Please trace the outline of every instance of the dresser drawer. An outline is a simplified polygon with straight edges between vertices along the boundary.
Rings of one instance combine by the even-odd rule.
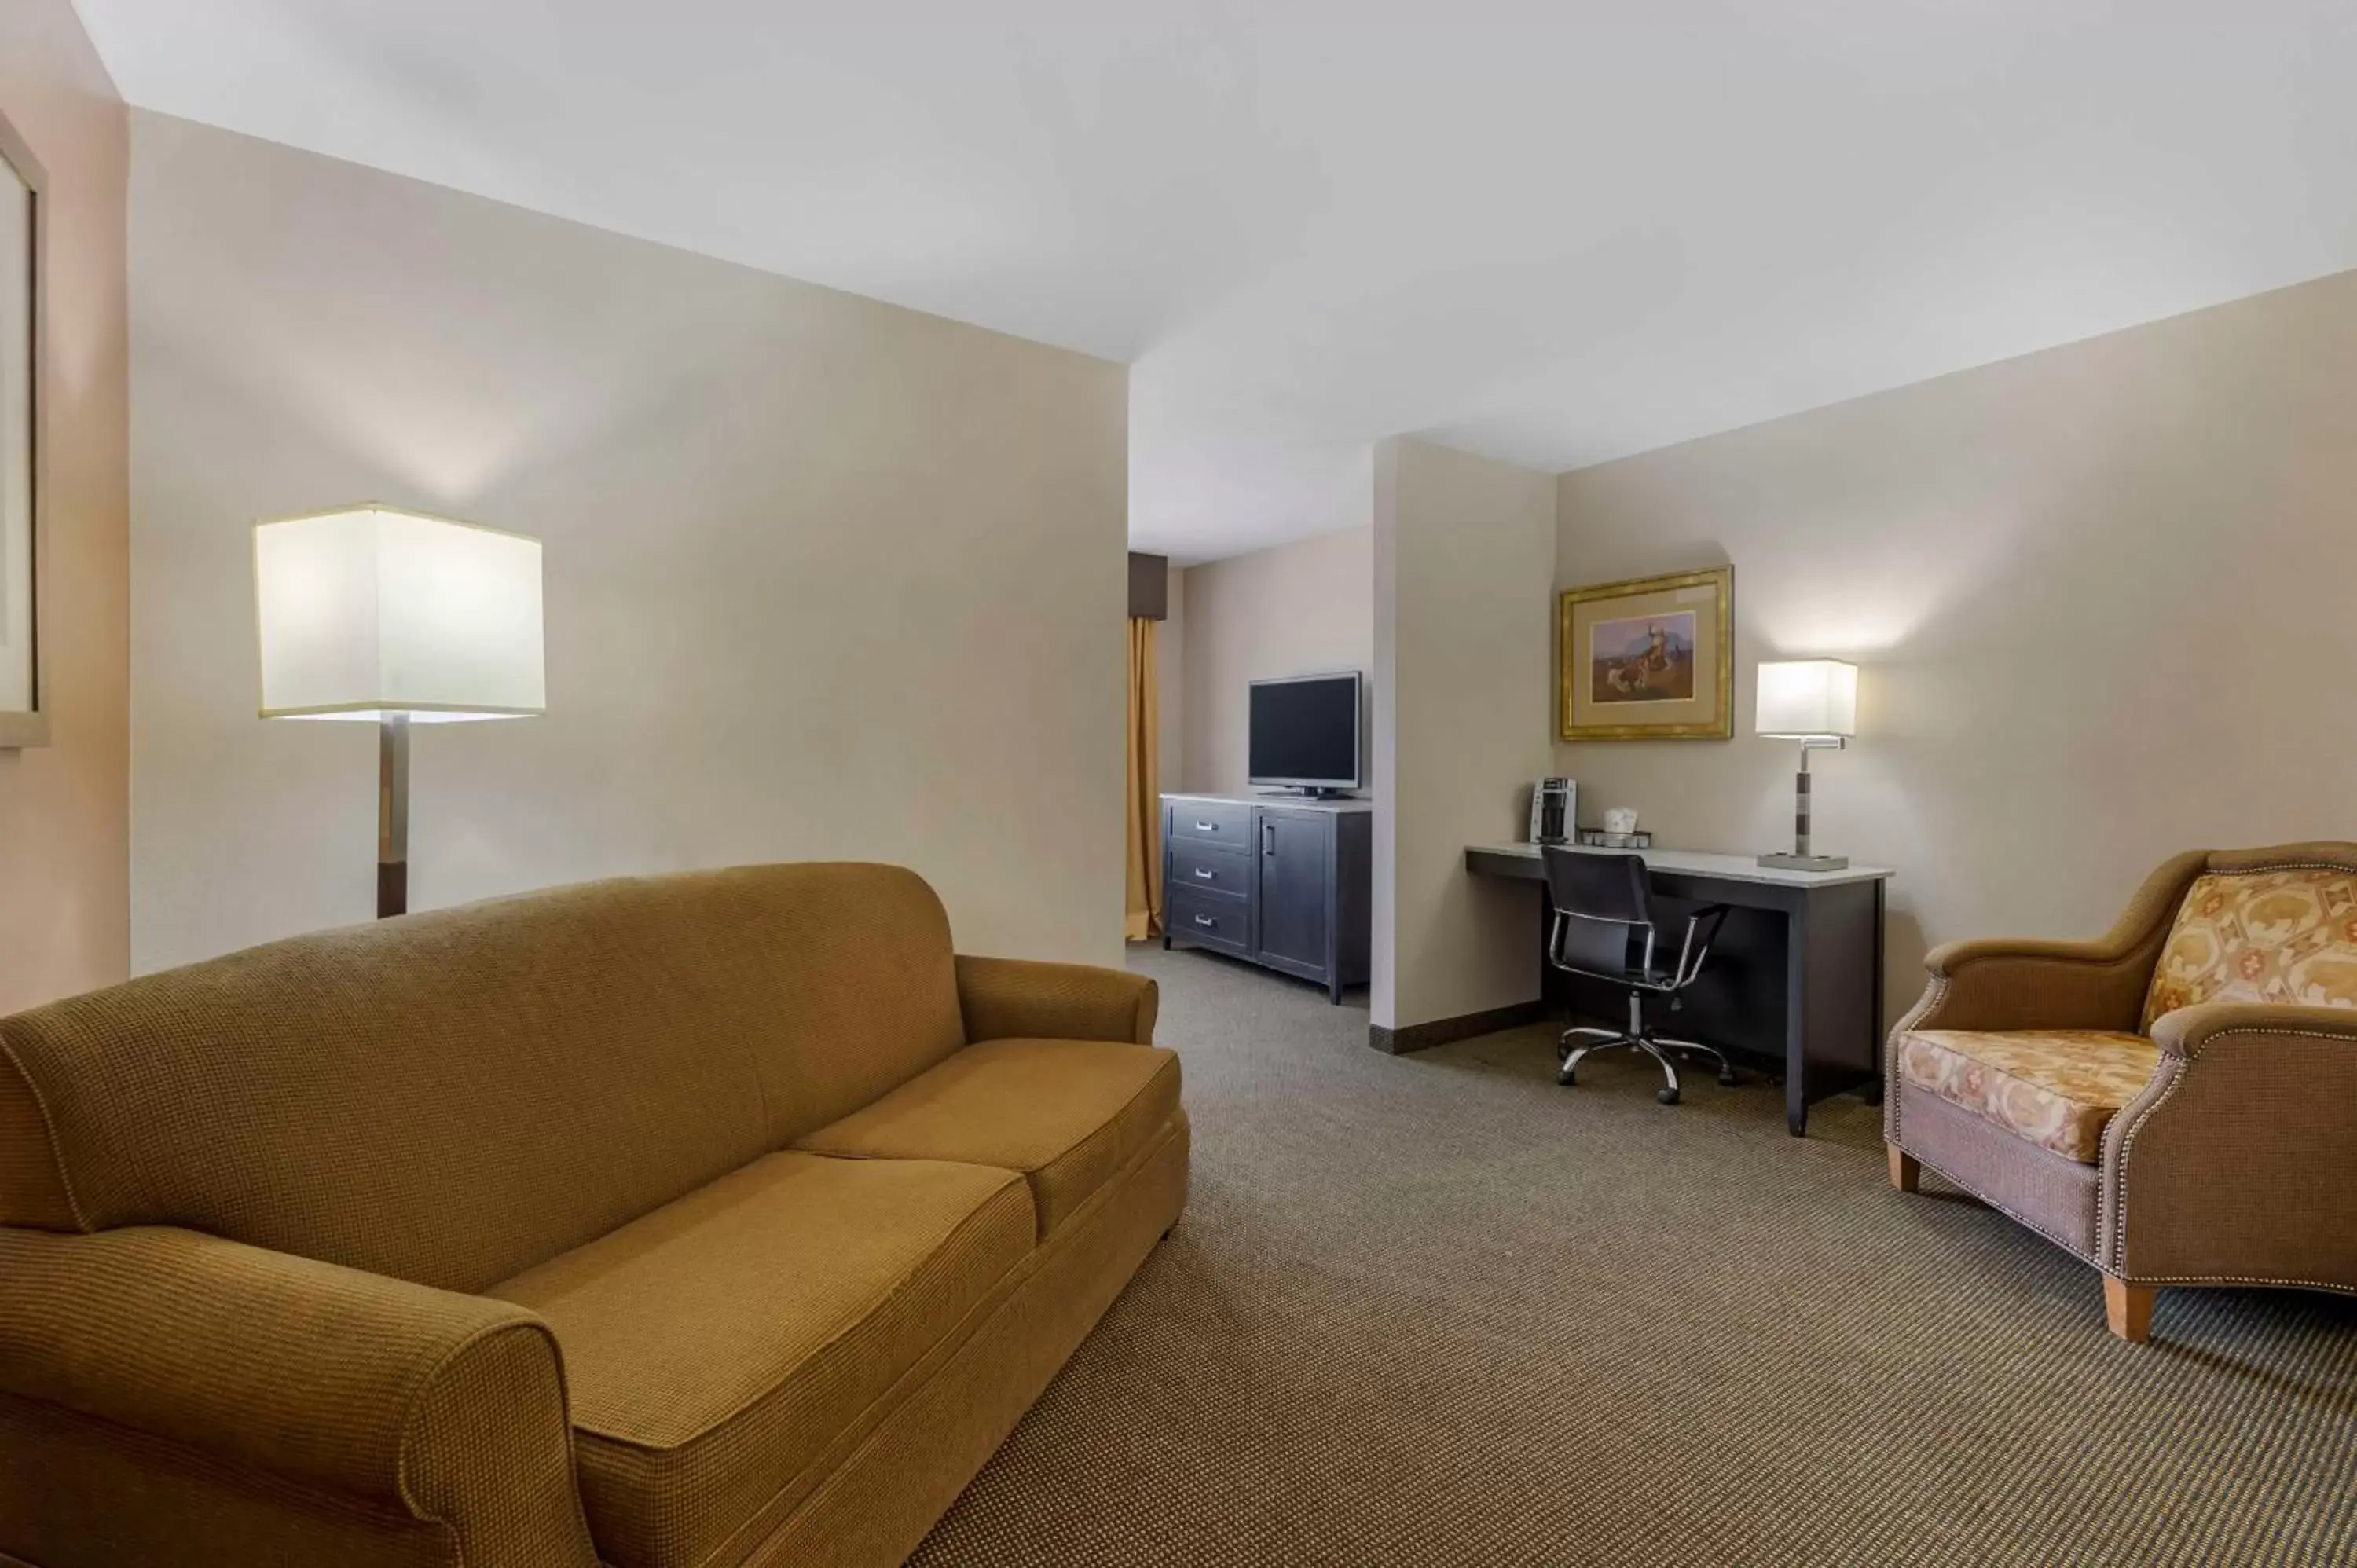
[[[1189,841],[1174,841],[1170,846],[1168,881],[1173,891],[1184,890],[1246,898],[1250,897],[1256,862],[1249,855],[1237,855],[1230,846],[1211,846]]]
[[[1169,838],[1173,844],[1223,851],[1244,855],[1252,852],[1253,809],[1250,804],[1180,798],[1169,801]]]
[[[1252,953],[1251,910],[1249,901],[1221,894],[1199,892],[1188,888],[1173,886],[1167,891],[1167,929],[1173,938],[1243,957]]]

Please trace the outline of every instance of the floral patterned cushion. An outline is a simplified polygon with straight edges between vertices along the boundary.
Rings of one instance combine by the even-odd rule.
[[[2213,1001],[2357,1007],[2357,873],[2328,867],[2200,876],[2189,891],[2155,972],[2145,1008],[2144,1027],[2177,1008]]]
[[[2091,1031],[2060,1030],[1998,1033],[1919,1030],[1901,1036],[1899,1063],[1902,1079],[1995,1123],[2032,1144],[2082,1163],[2100,1163],[2103,1132],[2114,1114],[2147,1084],[2158,1064],[2158,1048],[2143,1036]]]

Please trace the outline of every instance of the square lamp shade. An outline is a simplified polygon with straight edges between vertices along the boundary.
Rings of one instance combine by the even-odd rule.
[[[1822,659],[1760,663],[1757,670],[1755,734],[1767,737],[1808,740],[1837,740],[1855,736],[1857,729],[1857,668],[1843,660]]]
[[[374,720],[403,714],[419,723],[528,716],[545,713],[541,542],[527,536],[365,504],[346,510],[257,524],[253,538],[261,668],[261,713],[264,717]]]

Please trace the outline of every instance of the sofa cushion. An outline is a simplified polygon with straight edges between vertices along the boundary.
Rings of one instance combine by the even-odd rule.
[[[2099,1163],[2104,1130],[2115,1112],[2147,1084],[2158,1064],[2158,1047],[2142,1036],[2091,1031],[2058,1030],[2008,1032],[1913,1031],[1900,1036],[1899,1067],[1904,1079],[2038,1146],[2086,1164]]]
[[[1041,1238],[1050,1234],[1147,1143],[1178,1110],[1180,1084],[1178,1059],[1168,1049],[1125,1043],[1044,1039],[1001,1039],[971,1045],[869,1106],[799,1140],[796,1147],[815,1153],[866,1159],[925,1158],[967,1162],[1020,1172],[1029,1181]]]
[[[555,1331],[567,1373],[584,1501],[601,1558],[619,1568],[681,1568],[712,1560],[738,1530],[768,1530],[814,1481],[813,1463],[936,1346],[963,1337],[970,1315],[1031,1254],[1035,1223],[1026,1185],[1008,1171],[933,1161],[847,1161],[789,1153],[767,1156],[605,1237],[495,1285],[489,1294],[539,1312]]]
[[[2179,1008],[2213,1001],[2357,1007],[2357,874],[2341,867],[2318,866],[2294,869],[2203,875],[2189,889],[2153,976],[2142,1022],[2147,1033],[2159,1017]]]

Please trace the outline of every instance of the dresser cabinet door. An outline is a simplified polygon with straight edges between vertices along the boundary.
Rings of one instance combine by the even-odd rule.
[[[1329,942],[1329,882],[1332,818],[1327,813],[1261,808],[1259,830],[1260,873],[1257,936],[1260,961],[1273,967],[1312,979],[1326,979]]]

